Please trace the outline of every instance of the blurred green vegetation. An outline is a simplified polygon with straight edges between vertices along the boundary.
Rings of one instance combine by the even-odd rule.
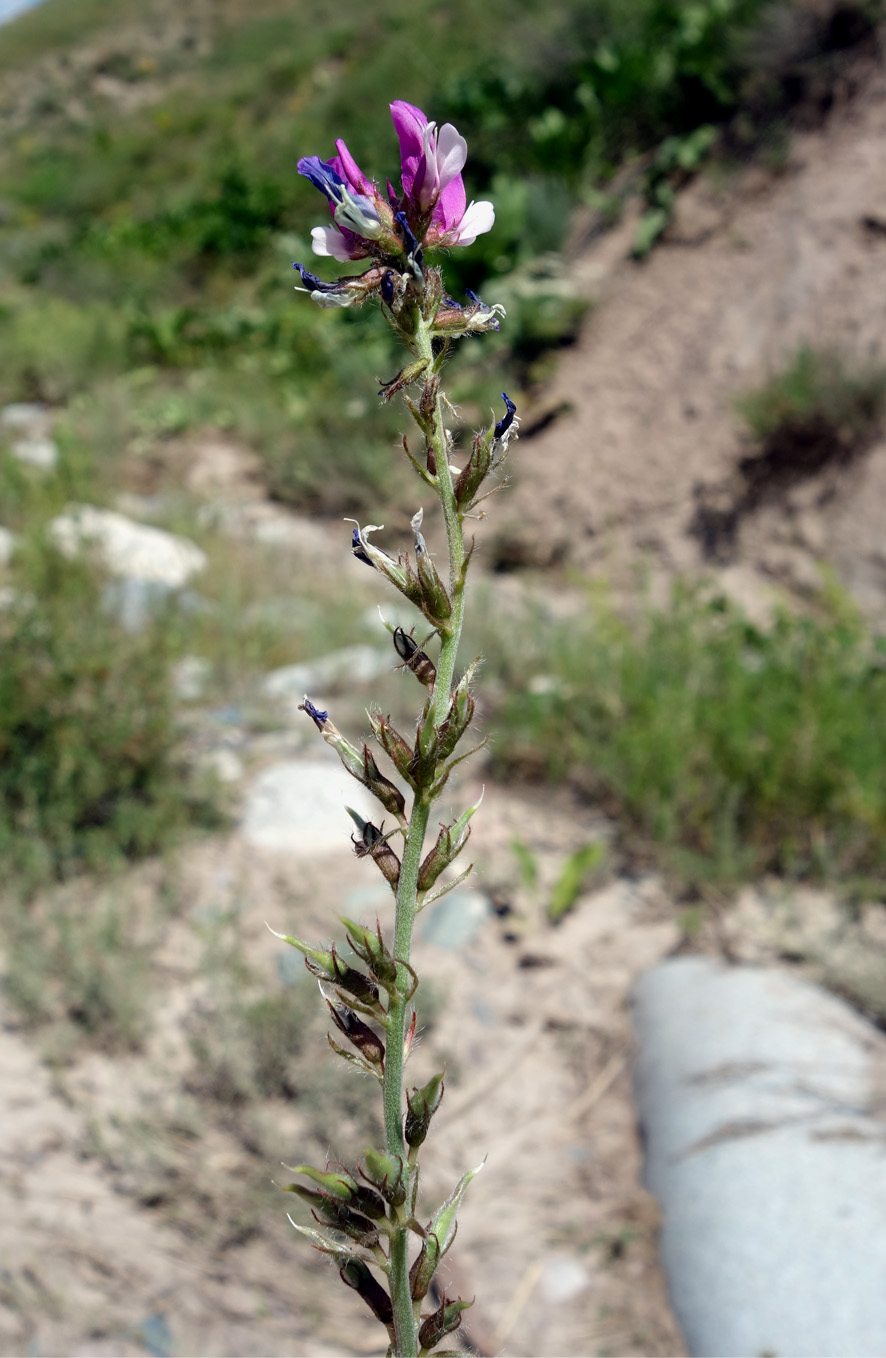
[[[159,849],[194,818],[216,821],[210,802],[185,769],[170,680],[171,633],[161,617],[139,633],[128,632],[109,607],[100,576],[86,563],[67,560],[44,542],[33,540],[19,553],[12,590],[0,611],[0,848],[9,875],[28,885],[87,868],[97,870]]]
[[[270,607],[287,593],[269,552],[245,559],[190,519],[168,525],[196,536],[212,558],[200,609],[186,618],[172,606],[143,636],[128,635],[104,605],[103,580],[88,568],[63,563],[39,543],[42,525],[70,500],[112,503],[127,459],[207,429],[226,431],[260,453],[270,492],[303,512],[356,512],[408,501],[408,472],[394,451],[401,418],[376,400],[376,384],[400,365],[372,314],[320,312],[292,290],[291,259],[310,261],[310,227],[325,218],[325,205],[294,169],[301,154],[331,155],[340,135],[370,175],[395,175],[399,156],[386,105],[401,97],[458,126],[468,139],[467,193],[495,199],[496,227],[468,251],[452,250],[443,263],[454,296],[471,286],[509,307],[502,333],[465,343],[452,361],[449,388],[469,422],[482,420],[503,385],[514,395],[545,378],[557,348],[573,340],[583,315],[560,254],[577,204],[617,216],[627,182],[648,204],[636,253],[651,246],[667,219],[675,185],[695,170],[716,138],[752,145],[762,110],[777,115],[784,72],[797,55],[759,47],[774,0],[525,0],[522,4],[380,0],[379,4],[227,0],[211,6],[165,0],[49,0],[3,29],[0,63],[0,403],[36,399],[56,408],[59,470],[41,480],[0,449],[0,520],[26,541],[8,573],[14,600],[1,611],[0,845],[32,880],[158,848],[198,807],[179,779],[169,665],[190,645],[214,665],[214,693],[235,691],[243,672],[301,657],[321,636],[334,645],[358,604],[334,608],[319,592],[303,616]],[[562,767],[610,768],[591,739],[609,748],[590,716],[612,703],[621,664],[640,673],[642,646],[665,645],[665,624],[650,622],[632,650],[611,619],[600,634],[611,638],[582,680],[584,746],[562,716],[578,662],[568,637],[551,641],[565,677],[562,693],[502,716],[526,748],[559,720],[574,747]],[[733,782],[715,777],[706,813],[664,788],[640,794],[638,775],[606,773],[622,805],[657,837],[714,856],[749,824],[747,769]],[[682,604],[670,644],[697,662],[742,624]],[[812,662],[786,621],[775,634],[785,667]],[[815,60],[844,41],[824,17],[803,60]],[[848,6],[862,32],[880,9],[859,1]],[[813,852],[799,831],[796,850],[774,856],[787,867]],[[762,640],[765,673],[777,672],[776,640]],[[692,737],[718,750],[724,743],[710,723]],[[663,693],[662,724],[687,698]],[[836,683],[833,654],[822,642],[822,672]],[[863,645],[850,627],[840,662]]]
[[[0,69],[10,81],[45,52],[66,54],[67,75],[33,69],[42,93],[0,151],[0,400],[39,399],[58,405],[138,368],[144,380],[119,433],[121,443],[145,430],[159,439],[209,425],[229,429],[260,449],[273,493],[306,511],[369,507],[390,483],[397,414],[375,409],[374,382],[396,370],[387,336],[365,316],[321,314],[291,294],[290,259],[310,259],[309,227],[324,218],[325,206],[294,168],[303,153],[332,154],[334,137],[342,135],[370,174],[395,174],[399,158],[386,104],[400,96],[456,123],[469,138],[468,195],[496,201],[497,226],[467,251],[454,250],[445,261],[450,291],[484,285],[512,307],[503,336],[462,346],[451,381],[465,404],[489,408],[489,387],[518,390],[544,374],[544,354],[573,338],[583,310],[556,269],[533,263],[560,250],[576,203],[601,192],[620,168],[665,142],[678,150],[651,163],[647,237],[661,217],[672,172],[695,168],[711,124],[722,123],[739,105],[750,68],[747,40],[772,0],[595,0],[447,5],[386,0],[371,9],[350,0],[333,8],[228,1],[202,17],[198,7],[116,5],[111,28],[96,0],[47,0],[4,30]]]
[[[769,627],[756,626],[726,597],[705,598],[697,591],[681,589],[667,612],[653,610],[627,621],[599,601],[590,600],[586,617],[568,625],[538,617],[501,630],[489,662],[504,694],[493,719],[495,767],[502,773],[569,781],[613,812],[628,830],[635,849],[645,845],[684,882],[732,884],[770,872],[850,883],[854,879],[883,894],[886,872],[886,641],[873,639],[849,605],[834,591],[824,593],[817,618],[781,613]]]
[[[836,350],[821,350],[806,346],[801,348],[784,369],[759,388],[740,397],[736,404],[754,439],[770,454],[784,444],[829,440],[835,449],[848,452],[867,442],[876,434],[886,408],[886,366],[881,362],[853,362]]]

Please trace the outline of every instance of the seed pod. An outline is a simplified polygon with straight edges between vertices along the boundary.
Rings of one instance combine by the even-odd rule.
[[[453,861],[463,849],[470,835],[469,821],[480,805],[479,801],[470,807],[452,825],[442,825],[436,843],[423,861],[419,870],[418,891],[426,891],[431,887],[445,867]]]
[[[432,689],[436,679],[436,667],[424,651],[420,649],[411,636],[405,632],[403,628],[398,626],[394,629],[393,638],[394,646],[403,663],[403,667],[409,668],[422,684]]]
[[[426,1296],[440,1257],[439,1242],[434,1234],[430,1234],[423,1240],[421,1250],[410,1270],[410,1291],[413,1301],[421,1301]]]
[[[474,1303],[460,1300],[447,1301],[445,1294],[441,1299],[439,1309],[424,1319],[419,1332],[419,1344],[423,1350],[429,1350],[441,1341],[445,1336],[458,1328],[461,1323],[461,1313]]]
[[[309,1205],[317,1219],[341,1231],[355,1241],[369,1243],[378,1239],[377,1229],[369,1219],[334,1197],[294,1183],[287,1186],[286,1190],[296,1195]]]
[[[413,529],[416,560],[416,570],[422,594],[422,608],[430,620],[446,621],[452,614],[452,605],[449,596],[439,576],[428,552],[426,542],[420,530],[423,514],[421,508],[412,519],[411,524]]]
[[[352,921],[346,917],[340,917],[348,932],[350,945],[358,956],[368,964],[371,970],[383,986],[389,987],[397,981],[397,967],[390,952],[383,941],[380,924],[373,931]]]
[[[383,1042],[373,1030],[358,1017],[356,1013],[345,1005],[337,1005],[327,1000],[333,1020],[342,1033],[347,1037],[371,1066],[383,1072],[385,1050]]]
[[[444,1087],[443,1074],[432,1076],[428,1083],[420,1089],[415,1088],[407,1096],[407,1110],[404,1131],[406,1142],[411,1147],[420,1146],[426,1138],[432,1116],[439,1107],[443,1097]]]
[[[360,831],[360,838],[351,837],[356,857],[361,858],[368,855],[375,861],[391,886],[396,891],[400,873],[400,860],[391,848],[382,830],[371,823],[365,821],[350,808],[346,808]]]
[[[318,966],[310,957],[306,957],[305,962],[307,969],[321,980],[331,981],[338,987],[353,995],[357,999],[369,1004],[378,1004],[379,994],[377,985],[362,973],[351,967],[338,956],[333,943],[331,951],[332,968]]]
[[[392,725],[389,717],[384,717],[377,713],[370,713],[369,718],[372,729],[382,747],[391,759],[400,774],[413,786],[410,769],[413,753],[406,741]]]
[[[492,463],[494,436],[492,429],[475,433],[470,458],[457,480],[454,490],[457,503],[461,508],[470,504],[488,473]]]
[[[368,746],[364,742],[363,751],[363,782],[370,792],[379,800],[386,811],[400,818],[405,815],[405,800],[401,791],[388,779],[382,775]]]
[[[364,1152],[365,1171],[364,1176],[378,1188],[383,1198],[394,1206],[400,1206],[406,1200],[406,1188],[403,1159],[399,1156],[395,1157],[368,1147]]]
[[[393,1328],[393,1309],[390,1297],[362,1260],[352,1259],[340,1269],[340,1276],[343,1282],[359,1294],[379,1321],[388,1328]]]

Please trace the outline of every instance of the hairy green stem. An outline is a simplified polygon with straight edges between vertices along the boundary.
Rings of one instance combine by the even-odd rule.
[[[435,726],[439,727],[447,714],[463,621],[464,603],[464,547],[462,527],[449,466],[442,398],[438,396],[431,444],[436,459],[438,488],[446,527],[452,609],[448,632],[442,636],[433,696]],[[396,903],[394,957],[409,962],[417,903],[417,884],[431,804],[422,793],[415,794],[402,856]],[[404,1136],[403,1092],[404,1042],[409,1004],[399,994],[392,997],[388,1015],[383,1097],[387,1153],[407,1160]],[[392,1235],[389,1262],[389,1283],[394,1315],[395,1349],[396,1358],[418,1358],[417,1328],[409,1282],[408,1231],[404,1225]],[[420,356],[433,361],[431,341],[426,322],[418,315],[416,319],[415,347]]]

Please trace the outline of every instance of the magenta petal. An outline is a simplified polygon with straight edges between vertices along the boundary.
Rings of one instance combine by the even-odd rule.
[[[416,107],[404,101],[396,101],[390,105],[392,119],[400,144],[402,170],[402,184],[405,195],[411,199],[416,176],[423,154],[423,133],[428,121],[424,113]]]
[[[466,206],[466,193],[461,173],[447,185],[441,194],[433,210],[432,221],[444,231],[448,231],[459,224],[465,212]]]
[[[335,159],[337,172],[356,190],[365,196],[372,197],[373,189],[371,182],[365,176],[353,158],[343,140],[337,139],[335,143],[338,155]]]

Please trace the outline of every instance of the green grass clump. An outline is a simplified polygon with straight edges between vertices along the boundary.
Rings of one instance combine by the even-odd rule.
[[[499,770],[574,781],[660,850],[666,863],[684,878],[730,884],[768,872],[846,880],[863,874],[886,886],[886,646],[872,640],[848,608],[836,604],[820,619],[781,614],[770,629],[758,628],[723,597],[708,603],[692,592],[681,592],[668,612],[652,612],[629,624],[602,607],[571,628],[539,621],[502,669],[509,689],[495,720],[495,758]]]
[[[837,351],[802,347],[783,370],[759,388],[739,398],[737,408],[745,420],[752,437],[770,454],[777,449],[829,441],[835,452],[854,450],[868,442],[876,432],[886,409],[886,365],[873,363],[854,363]]]
[[[127,632],[107,605],[101,579],[85,563],[67,560],[39,543],[24,552],[13,575],[12,597],[0,613],[0,851],[7,869],[32,884],[83,869],[101,870],[160,849],[196,815],[209,809],[190,792],[179,755],[180,743],[170,679],[171,646],[160,620],[137,635]]]

